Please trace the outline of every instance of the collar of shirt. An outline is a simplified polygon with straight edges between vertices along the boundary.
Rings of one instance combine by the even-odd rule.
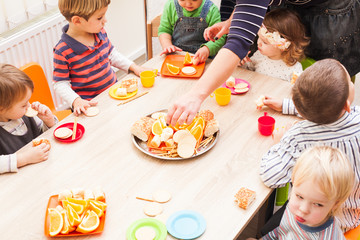
[[[106,40],[104,34],[101,34],[103,30],[99,33],[95,34],[95,42],[94,46],[87,46],[81,43],[67,34],[66,32],[67,32],[69,28],[69,24],[68,24],[64,26],[62,30],[63,33],[61,37],[61,40],[65,42],[77,55],[81,55],[82,54],[86,51],[88,50],[92,50],[96,48],[101,45],[100,42]]]

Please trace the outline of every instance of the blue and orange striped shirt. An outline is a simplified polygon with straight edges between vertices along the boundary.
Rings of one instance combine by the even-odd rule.
[[[72,89],[83,99],[90,100],[102,92],[117,81],[116,75],[110,64],[109,56],[114,47],[112,45],[104,29],[103,29],[97,34],[95,34],[95,42],[94,46],[87,46],[79,42],[68,35],[66,33],[70,25],[66,25],[63,29],[63,33],[60,40],[54,49],[54,65],[53,80],[57,82],[60,81],[70,81]]]
[[[330,217],[325,223],[320,226],[315,227],[311,227],[300,223],[296,221],[294,215],[290,211],[288,205],[284,214],[281,220],[280,226],[275,229],[263,237],[261,238],[264,240],[270,240],[274,239],[279,240],[332,240],[345,240],[344,234],[341,230],[337,221],[334,217]]]

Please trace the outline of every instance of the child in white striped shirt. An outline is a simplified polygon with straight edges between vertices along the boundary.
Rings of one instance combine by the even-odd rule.
[[[333,239],[340,240],[345,238],[337,220],[334,216],[342,204],[352,192],[355,178],[353,170],[346,156],[339,150],[335,148],[323,146],[318,146],[306,150],[297,161],[293,170],[291,180],[293,184],[288,204],[281,220],[280,226],[275,229],[263,237],[262,240],[279,239],[300,240],[304,239],[315,240],[324,240]]]
[[[284,134],[279,143],[275,145],[262,157],[260,169],[260,176],[264,184],[272,188],[277,188],[282,187],[287,183],[291,181],[291,173],[296,162],[303,151],[314,146],[327,146],[338,148],[347,155],[356,177],[355,187],[349,197],[341,208],[341,213],[338,218],[343,232],[353,229],[360,225],[360,166],[359,162],[360,156],[360,106],[350,106],[354,98],[354,86],[351,81],[350,76],[342,64],[336,60],[330,59],[325,59],[316,62],[302,73],[297,80],[292,90],[292,101],[284,101],[281,107],[284,114],[294,114],[297,112],[306,120],[297,122]],[[265,233],[272,229],[266,229]],[[274,222],[271,218],[269,222]]]

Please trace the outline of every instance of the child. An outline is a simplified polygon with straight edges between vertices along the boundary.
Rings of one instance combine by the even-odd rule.
[[[75,114],[79,114],[86,111],[89,106],[97,105],[96,101],[90,100],[117,81],[115,73],[110,66],[119,68],[125,71],[132,70],[138,77],[140,72],[148,69],[139,66],[126,58],[118,52],[110,42],[104,29],[104,26],[107,21],[105,16],[110,0],[59,0],[58,4],[61,12],[70,23],[63,28],[63,34],[60,40],[54,49],[54,87],[55,91],[69,106],[73,108]]]
[[[22,148],[24,146],[43,132],[57,123],[57,120],[48,107],[38,102],[32,103],[31,107],[38,112],[37,116],[33,117],[24,116],[28,108],[30,107],[29,100],[32,94],[34,86],[30,78],[23,72],[11,65],[7,64],[0,64],[0,173],[11,172],[17,172],[18,168],[32,163],[36,163],[47,160],[50,148],[48,144],[43,143],[35,147],[30,146]]]
[[[322,239],[326,240],[331,239],[345,239],[337,221],[334,216],[342,203],[343,203],[353,190],[354,182],[354,172],[346,156],[339,149],[323,146],[318,146],[306,150],[297,161],[293,170],[291,180],[293,184],[288,204],[285,213],[282,218],[280,226],[263,237],[262,240],[273,239]]]
[[[291,172],[296,161],[303,151],[315,145],[324,145],[338,148],[346,154],[355,172],[356,178],[355,186],[354,190],[346,201],[339,219],[342,230],[345,231],[357,227],[360,223],[360,199],[358,194],[360,175],[360,164],[358,164],[360,157],[359,145],[360,139],[360,109],[358,106],[350,107],[354,97],[354,86],[347,71],[338,61],[331,59],[325,59],[316,62],[305,70],[299,77],[292,89],[292,99],[295,106],[294,108],[289,100],[283,107],[283,112],[288,114],[290,113],[294,114],[295,107],[302,117],[307,120],[298,122],[291,127],[284,135],[278,144],[274,145],[262,159],[260,171],[260,175],[266,186],[274,188],[281,187],[290,181]]]
[[[293,74],[299,75],[302,71],[302,66],[299,61],[304,57],[304,49],[309,44],[309,40],[305,35],[305,28],[297,14],[290,10],[281,8],[271,11],[266,14],[262,25],[258,33],[258,37],[257,45],[258,49],[250,59],[246,58],[241,62],[245,68],[273,77],[279,78],[287,81],[291,81]]]
[[[221,21],[220,17],[220,13],[217,7],[209,0],[168,0],[164,7],[158,32],[159,39],[163,50],[161,54],[168,54],[177,51],[185,51],[195,53],[194,60],[195,65],[206,61],[209,56],[215,56],[225,42],[225,36],[214,42],[206,42],[203,36],[204,30],[209,26]]]

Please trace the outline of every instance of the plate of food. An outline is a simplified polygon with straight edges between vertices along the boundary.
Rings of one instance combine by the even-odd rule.
[[[235,78],[231,76],[223,85],[222,83],[222,87],[225,87],[231,90],[231,94],[237,95],[238,94],[243,94],[249,91],[250,89],[250,83],[243,79]]]
[[[185,55],[167,55],[162,65],[161,70],[161,74],[164,76],[174,77],[189,78],[200,78],[203,73],[205,66],[205,62],[197,65],[193,64],[193,59],[194,58],[187,54]],[[191,60],[190,61],[186,61],[185,57],[186,58],[190,58]]]
[[[58,194],[50,196],[46,209],[44,229],[45,236],[52,237],[62,237],[79,236],[93,234],[98,234],[102,232],[104,228],[106,215],[106,209],[107,205],[105,199],[105,195],[102,191],[99,198],[85,199],[82,197],[72,195],[76,191],[67,190]],[[70,195],[66,195],[68,191]],[[81,190],[80,191],[75,194],[79,194]]]
[[[191,124],[187,125],[186,124],[182,125],[170,126],[166,124],[166,118],[167,110],[160,110],[147,115],[141,118],[134,123],[131,128],[132,140],[135,146],[144,153],[155,158],[167,160],[182,160],[196,157],[205,153],[214,147],[220,135],[219,125],[213,114],[210,110],[201,110],[194,119]]]
[[[79,140],[80,139],[81,139],[85,132],[85,130],[84,126],[78,123],[77,124],[76,130],[76,134],[74,139],[72,139],[74,123],[72,122],[68,122],[70,123],[65,123],[57,127],[53,132],[54,138],[61,142],[67,143],[71,143]]]
[[[127,240],[139,240],[144,239],[165,240],[167,236],[167,230],[165,224],[164,224],[160,221],[156,219],[148,218],[144,218],[136,221],[129,226],[126,233]]]
[[[109,95],[113,98],[119,100],[124,100],[132,97],[136,95],[138,91],[138,80],[135,78],[131,79],[126,79],[119,82],[110,87],[109,91]]]

